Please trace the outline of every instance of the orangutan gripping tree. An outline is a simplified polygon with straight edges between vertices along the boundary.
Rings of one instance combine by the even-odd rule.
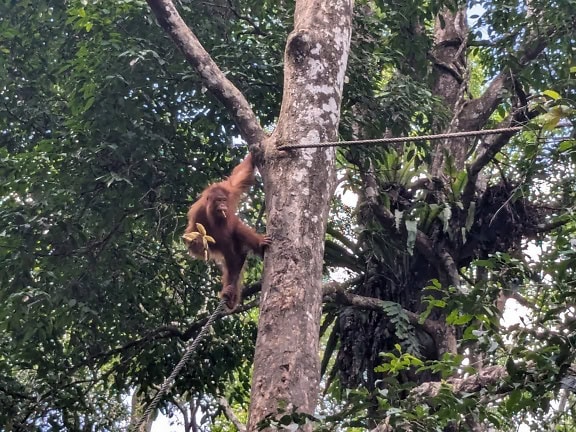
[[[234,309],[240,301],[242,271],[247,255],[250,250],[257,254],[262,256],[266,247],[270,244],[270,238],[257,233],[241,221],[236,214],[237,209],[241,195],[248,190],[254,181],[254,167],[251,155],[248,155],[233,171],[228,179],[208,186],[203,192],[201,196],[190,208],[187,215],[188,219],[188,224],[185,230],[184,238],[189,252],[193,257],[211,259],[217,262],[222,271],[222,289],[220,296],[226,300],[229,309]],[[197,224],[201,224],[212,240],[205,243],[197,231]]]
[[[283,102],[275,130],[269,135],[265,133],[242,93],[228,80],[183,21],[170,0],[147,0],[161,27],[168,33],[200,76],[204,85],[229,111],[250,149],[262,175],[265,189],[268,233],[274,240],[265,255],[258,338],[255,355],[251,403],[247,430],[257,430],[257,424],[269,414],[276,414],[282,404],[312,415],[316,405],[320,375],[318,351],[322,296],[321,287],[325,231],[330,200],[335,186],[335,152],[333,148],[280,151],[278,145],[293,143],[315,143],[337,139],[341,100],[351,36],[352,0],[298,0],[295,4],[294,30],[289,34],[286,46]]]

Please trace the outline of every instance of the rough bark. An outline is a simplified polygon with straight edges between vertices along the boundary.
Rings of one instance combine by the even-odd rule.
[[[435,36],[434,45],[431,55],[435,69],[435,82],[433,86],[433,93],[442,97],[447,107],[453,114],[451,122],[447,131],[452,132],[460,130],[459,115],[463,107],[465,93],[467,89],[467,74],[466,45],[468,29],[466,18],[466,11],[464,7],[455,13],[445,10],[442,14],[442,20],[437,17],[434,32]],[[459,169],[463,168],[469,146],[465,144],[471,142],[471,138],[461,138],[459,139],[448,139],[437,142],[435,153],[431,168],[432,175],[437,177],[441,175],[445,162],[445,154],[450,154],[454,159],[456,165]]]
[[[463,378],[458,378],[452,377],[447,379],[446,382],[431,382],[425,383],[415,388],[410,391],[410,396],[417,399],[432,398],[438,396],[442,386],[447,386],[455,393],[471,393],[478,392],[479,390],[488,386],[501,384],[509,376],[504,366],[495,365],[488,367],[476,374]]]
[[[285,53],[285,69],[283,101],[278,125],[265,147],[265,162],[261,171],[263,175],[268,216],[267,230],[274,242],[265,257],[259,326],[256,348],[248,430],[257,430],[257,424],[268,415],[275,415],[280,408],[313,414],[316,404],[320,374],[318,349],[322,294],[321,280],[322,276],[324,241],[329,203],[335,186],[335,149],[309,149],[282,151],[275,149],[279,145],[298,142],[311,143],[336,140],[342,91],[351,35],[352,0],[303,0],[296,2],[294,29],[288,38]]]

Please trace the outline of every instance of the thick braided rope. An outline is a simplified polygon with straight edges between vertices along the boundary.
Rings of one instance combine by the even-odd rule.
[[[152,401],[148,406],[139,420],[130,430],[135,432],[139,430],[142,425],[148,418],[159,402],[161,398],[173,385],[177,376],[188,361],[200,342],[204,337],[212,325],[219,313],[223,310],[226,300],[222,299],[196,337],[192,342],[188,341],[184,354],[169,376],[165,380]]]
[[[413,141],[435,140],[449,138],[475,136],[488,135],[520,131],[525,128],[522,126],[517,126],[515,127],[502,128],[477,131],[468,131],[431,135],[426,135],[410,137],[393,137],[361,140],[314,143],[305,144],[301,143],[285,144],[278,147],[278,150],[282,150],[300,148],[325,147],[330,147],[354,145],[363,145],[387,143],[397,143]]]

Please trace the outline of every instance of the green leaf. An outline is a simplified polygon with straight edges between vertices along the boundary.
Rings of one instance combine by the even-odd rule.
[[[466,231],[469,232],[474,224],[476,211],[476,203],[472,200],[468,209],[466,221],[465,226]]]
[[[396,230],[399,230],[400,228],[403,216],[403,212],[396,209],[395,209],[394,213],[395,225]]]
[[[561,96],[558,92],[549,89],[544,91],[543,94],[550,98],[554,100],[557,100],[561,98]]]
[[[413,253],[414,247],[416,239],[417,233],[417,222],[412,220],[407,220],[405,221],[405,225],[407,232],[407,243],[406,241],[407,249],[408,252],[411,256]]]
[[[457,310],[453,310],[446,318],[446,322],[451,325],[457,325],[455,326],[463,325],[468,323],[472,320],[474,316],[470,314],[462,314],[458,311]]]
[[[93,105],[95,101],[95,97],[93,96],[92,96],[88,98],[85,103],[83,109],[85,111],[89,110]]]
[[[565,140],[560,143],[558,147],[558,151],[561,152],[566,152],[570,150],[573,150],[576,146],[576,140],[572,139],[568,139],[570,140]]]

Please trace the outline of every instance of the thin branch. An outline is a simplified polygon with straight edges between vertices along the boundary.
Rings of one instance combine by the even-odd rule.
[[[476,189],[476,185],[479,174],[483,168],[491,162],[495,157],[518,131],[509,131],[496,135],[491,135],[486,138],[477,158],[467,167],[468,175],[467,183],[464,188],[462,195],[462,201],[466,210],[469,208],[469,204],[473,200]],[[525,124],[539,113],[535,111],[528,111],[525,107],[516,111],[498,126],[503,128]]]
[[[249,303],[243,304],[237,307],[232,311],[222,311],[215,315],[217,320],[225,316],[237,314],[251,309],[259,305],[259,301],[256,300]],[[208,321],[209,317],[204,318],[195,322],[188,327],[183,333],[182,338],[184,340],[188,340],[195,336],[195,335],[205,324]],[[261,286],[260,284],[254,284]]]
[[[6,395],[11,396],[18,399],[24,399],[32,401],[37,401],[37,397],[32,396],[18,391],[12,390],[8,388],[1,385],[0,386],[0,392]]]
[[[176,399],[174,397],[171,401],[172,404],[176,406],[179,410],[183,418],[184,424],[184,430],[189,432],[190,428],[190,423],[188,414],[188,410]],[[190,404],[193,405],[193,401],[190,401]]]
[[[336,293],[340,291],[344,291],[351,287],[360,283],[364,280],[364,276],[359,276],[352,278],[342,282],[331,281],[323,285],[322,290],[323,288],[323,296],[329,296]]]
[[[252,33],[253,34],[261,36],[268,36],[268,33],[263,31],[262,30],[256,23],[255,21],[248,16],[244,15],[242,15],[234,8],[231,0],[228,0],[228,3],[229,9],[237,18],[246,22],[247,23],[254,29]]]
[[[538,224],[534,230],[534,233],[539,234],[547,233],[557,228],[564,226],[572,220],[569,215],[565,215],[565,216],[555,221],[543,224]]]
[[[199,428],[197,422],[197,415],[201,407],[201,404],[195,402],[195,398],[192,398],[189,403],[190,409],[190,421],[189,423],[191,432],[195,432],[199,431]]]
[[[204,85],[226,108],[236,123],[243,137],[249,145],[258,145],[267,137],[249,104],[244,96],[219,68],[181,17],[171,0],[146,0],[157,19],[160,26],[167,32],[184,55],[187,61],[193,66],[200,76]]]
[[[182,331],[175,325],[163,325],[149,331],[141,337],[130,341],[118,347],[107,350],[93,355],[74,367],[75,370],[90,364],[100,358],[100,362],[104,362],[112,356],[122,354],[131,349],[145,346],[149,342],[166,339],[177,338],[183,341],[187,341],[194,337],[197,333],[208,321],[209,317],[205,317],[189,325],[186,329]],[[257,306],[259,302],[255,301],[238,307],[233,311],[224,311],[216,314],[216,319],[229,315],[236,314],[253,308]],[[257,292],[261,285],[258,283],[248,287],[252,291]]]
[[[342,283],[335,282],[331,282],[323,286],[323,293],[324,301],[329,300],[333,301],[338,304],[343,305],[352,306],[367,310],[383,311],[389,302],[372,297],[368,297],[350,293],[345,289],[357,283],[363,278],[359,277]],[[421,326],[424,330],[432,335],[436,334],[438,330],[444,326],[444,324],[433,320],[428,319],[421,323],[419,314],[402,308],[402,312],[406,315],[411,324]]]
[[[323,295],[331,298],[337,303],[342,305],[353,306],[368,310],[382,311],[385,306],[386,306],[387,302],[377,298],[361,296],[347,292],[340,286],[336,284],[333,284],[327,285],[323,288]],[[403,311],[409,319],[410,323],[414,325],[419,323],[419,315],[413,312],[404,309]]]
[[[329,224],[327,227],[327,234],[333,237],[346,247],[348,250],[353,251],[357,249],[357,244],[355,243],[344,234],[336,229],[334,226]]]
[[[471,184],[471,179],[475,182],[479,173],[496,155],[509,141],[511,137],[515,135],[518,131],[512,131],[510,132],[505,132],[498,135],[491,136],[486,138],[484,144],[481,149],[478,156],[468,168],[469,181]],[[526,118],[523,122],[527,122]]]
[[[88,358],[72,368],[72,372],[80,368],[89,365],[98,360],[102,363],[111,357],[118,354],[122,354],[132,348],[142,346],[149,342],[176,337],[183,339],[183,333],[174,326],[161,326],[148,332],[143,336],[137,339],[128,342],[118,347],[97,353]]]
[[[246,432],[246,427],[239,420],[233,411],[228,402],[224,397],[218,398],[218,402],[223,411],[226,418],[231,422],[232,422],[239,432]]]
[[[362,272],[364,266],[359,262],[358,257],[348,252],[346,248],[335,242],[327,239],[325,242],[325,258],[329,263],[330,266],[339,267],[344,267],[358,273]]]
[[[539,311],[540,307],[524,298],[520,293],[516,292],[511,292],[513,293],[504,293],[505,298],[508,299],[513,299],[519,303],[521,305],[533,311]]]

